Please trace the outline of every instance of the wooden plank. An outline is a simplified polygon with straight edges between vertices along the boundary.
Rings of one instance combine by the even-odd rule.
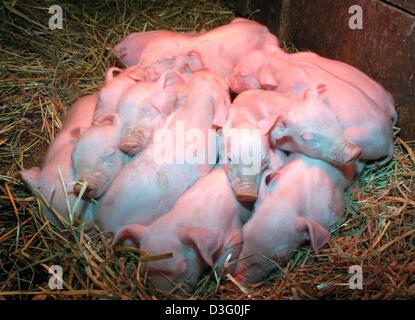
[[[248,11],[258,9],[265,12],[268,6],[278,11],[279,18],[275,19],[272,14],[252,15],[255,19],[265,24],[278,35],[281,41],[292,42],[299,50],[310,50],[327,57],[348,63],[362,70],[379,82],[392,93],[397,103],[399,116],[398,124],[401,128],[401,138],[408,140],[415,140],[415,16],[410,13],[415,8],[415,1],[411,0],[280,0],[267,3],[253,0],[238,1],[243,4]],[[350,30],[348,22],[351,16],[348,12],[351,5],[360,5],[363,10],[363,30]]]

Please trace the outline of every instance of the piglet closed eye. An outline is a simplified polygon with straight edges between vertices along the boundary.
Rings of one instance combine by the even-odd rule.
[[[120,117],[122,125],[122,130],[119,148],[131,157],[143,151],[152,140],[154,131],[162,127],[166,121],[167,117],[179,107],[185,80],[179,73],[173,71],[164,73],[156,82],[139,82],[129,88],[123,95],[120,100],[117,111]]]
[[[242,245],[241,222],[240,217],[246,214],[246,209],[239,204],[233,193],[223,168],[219,167],[206,176],[200,179],[180,198],[172,209],[149,226],[134,224],[121,227],[114,239],[113,244],[121,243],[130,240],[139,245],[140,249],[153,256],[171,253],[172,257],[157,261],[151,261],[142,266],[141,271],[156,289],[164,291],[192,292],[203,272],[214,269],[220,274],[227,259],[235,260],[239,254]]]
[[[83,196],[87,198],[99,198],[107,189],[113,180],[123,167],[128,157],[118,149],[121,136],[121,123],[118,115],[114,114],[105,119],[99,125],[95,125],[83,132],[80,136],[72,156],[72,160],[77,182],[74,187],[74,191],[79,194],[86,183],[86,187]]]

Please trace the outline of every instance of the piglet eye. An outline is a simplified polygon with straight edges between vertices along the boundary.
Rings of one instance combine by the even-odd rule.
[[[166,65],[168,66],[172,66],[175,60],[174,58],[167,58],[163,60],[162,59],[161,63]]]
[[[301,134],[301,138],[306,141],[312,141],[316,139],[315,135],[309,132],[305,132]]]

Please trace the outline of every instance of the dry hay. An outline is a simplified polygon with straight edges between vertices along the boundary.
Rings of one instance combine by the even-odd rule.
[[[51,31],[47,28],[48,8],[53,1],[32,1],[7,3],[1,8],[0,83],[0,299],[86,299],[108,298],[123,299],[152,299],[163,297],[146,289],[145,280],[137,277],[137,264],[146,262],[139,250],[134,248],[121,248],[115,252],[110,251],[108,238],[97,230],[93,233],[84,233],[82,226],[67,227],[70,236],[65,238],[57,227],[47,222],[40,210],[38,202],[14,174],[20,169],[39,165],[48,145],[60,128],[68,107],[80,96],[96,91],[102,85],[105,69],[109,65],[108,50],[112,45],[131,32],[164,28],[179,31],[207,29],[230,21],[234,16],[232,10],[219,1],[105,1],[88,2],[88,6],[78,6],[75,1],[62,4],[64,15],[64,29]],[[202,279],[192,298],[243,299],[291,299],[295,298],[386,299],[415,297],[415,217],[415,156],[409,143],[405,144],[397,138],[395,159],[384,168],[367,170],[347,193],[347,208],[345,219],[333,228],[333,236],[328,246],[316,253],[307,246],[301,248],[288,264],[279,266],[277,271],[263,285],[245,290],[224,274],[218,282],[216,275],[208,275]],[[62,265],[64,274],[64,288],[60,291],[51,291],[48,286],[48,265]],[[361,265],[364,273],[363,290],[351,290],[346,285],[350,276],[347,269],[352,265]],[[177,297],[173,294],[166,297]]]

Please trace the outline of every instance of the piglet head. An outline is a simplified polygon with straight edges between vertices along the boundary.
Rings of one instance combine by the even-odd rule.
[[[236,278],[243,284],[247,285],[257,283],[263,280],[275,267],[274,261],[278,263],[287,261],[295,251],[305,242],[310,241],[315,250],[319,249],[327,243],[330,237],[329,231],[324,228],[314,220],[304,217],[300,217],[295,214],[289,212],[290,206],[280,205],[276,207],[264,206],[259,206],[256,213],[261,214],[261,218],[246,224],[243,229],[243,235],[244,241],[238,264],[236,268]],[[273,214],[262,215],[260,211],[271,210]]]
[[[179,246],[173,249],[173,255],[178,262],[169,265],[168,269],[160,264],[153,264],[150,266],[151,274],[151,282],[157,287],[165,291],[167,289],[171,290],[173,285],[165,286],[166,282],[161,278],[162,274],[166,274],[166,271],[170,271],[171,279],[176,285],[179,284],[182,290],[189,293],[193,291],[197,284],[203,272],[213,267],[215,257],[220,251],[222,244],[221,237],[218,231],[205,228],[182,228],[178,233]]]
[[[223,128],[222,133],[222,161],[224,164],[224,168],[236,197],[239,201],[246,202],[252,202],[256,200],[258,195],[258,190],[261,174],[268,165],[269,161],[269,146],[268,139],[262,135],[259,128],[249,123],[240,123],[237,127],[231,128]]]
[[[164,73],[156,83],[141,83],[134,86],[134,94],[123,101],[119,110],[122,117],[123,127],[121,140],[119,148],[128,155],[133,156],[141,152],[149,143],[153,135],[153,129],[159,127],[168,116],[171,113],[180,106],[183,87],[185,82],[181,75],[173,71],[169,71]]]
[[[217,76],[215,76],[211,91],[213,95],[214,101],[214,111],[213,126],[217,128],[221,128],[225,125],[228,115],[231,102],[230,101],[229,87],[223,79]]]
[[[312,157],[321,159],[337,165],[349,164],[360,157],[361,149],[348,140],[344,133],[342,128],[335,115],[330,109],[322,104],[318,99],[319,93],[314,89],[310,89],[306,91],[304,99],[294,102],[287,113],[277,113],[268,118],[261,120],[259,124],[264,134],[269,134],[270,138],[271,144],[276,145],[287,151],[300,152]]]
[[[116,111],[118,102],[124,91],[134,84],[138,81],[133,77],[129,76],[137,67],[131,67],[124,70],[114,67],[108,69],[105,78],[105,82],[104,86],[100,89],[97,95],[96,108],[94,115],[94,123],[98,124],[102,122],[110,115]]]
[[[120,120],[117,115],[112,115],[100,124],[93,126],[82,133],[76,130],[72,130],[72,135],[79,139],[72,155],[72,161],[77,183],[74,186],[74,191],[79,194],[83,188],[82,187],[86,182],[86,188],[83,195],[88,198],[98,198],[105,192],[113,180],[125,164],[126,157],[118,148],[121,130],[121,125]]]
[[[216,128],[220,128],[224,126],[228,115],[230,104],[229,88],[225,80],[216,74],[206,69],[204,69],[193,74],[186,89],[187,96],[185,101],[190,101],[189,95],[193,97],[196,101],[204,98],[205,103],[211,107],[208,108],[213,108],[213,113],[212,126]],[[194,107],[197,104],[193,104]]]
[[[141,56],[139,61],[139,65],[146,67],[151,67],[154,71],[160,75],[167,71],[176,70],[180,71],[180,68],[183,63],[180,62],[181,50],[181,46],[177,41],[167,38],[154,42],[149,44],[143,52]]]
[[[215,257],[218,255],[222,246],[222,238],[218,231],[206,228],[198,228],[183,228],[178,231],[177,238],[179,241],[179,246],[172,247],[173,257],[179,261],[171,266],[170,264],[168,270],[154,263],[149,267],[152,271],[151,281],[156,287],[161,288],[159,284],[163,284],[160,275],[166,271],[170,270],[176,283],[186,292],[192,292],[204,271],[214,266]],[[172,272],[171,267],[177,271]],[[166,287],[161,289],[165,291]],[[157,270],[157,274],[153,273]]]

